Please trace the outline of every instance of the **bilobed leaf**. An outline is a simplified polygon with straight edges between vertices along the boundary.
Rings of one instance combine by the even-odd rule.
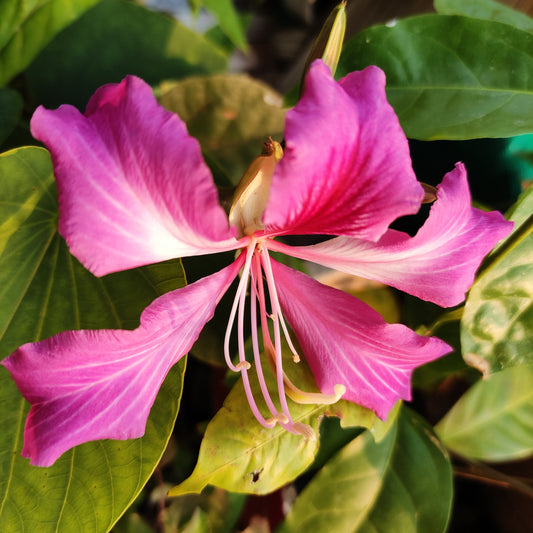
[[[519,367],[509,368],[479,381],[466,392],[435,428],[437,433],[444,444],[453,451],[468,458],[489,461],[508,461],[522,458],[533,454],[533,365],[527,365]]]
[[[533,32],[533,19],[525,14],[515,10],[506,5],[501,2],[493,0],[434,0],[434,7],[437,12],[444,15],[463,15],[506,23],[523,30]]]
[[[104,0],[97,6],[88,12],[54,39],[38,57],[27,71],[27,79],[32,93],[38,101],[48,107],[55,107],[64,103],[70,103],[84,109],[89,98],[99,86],[112,82],[119,82],[127,73],[139,76],[152,85],[169,78],[181,78],[196,74],[204,74],[223,71],[227,65],[227,55],[202,36],[187,28],[175,19],[123,0]]]
[[[533,34],[499,22],[462,16],[422,15],[398,21],[391,25],[380,25],[365,30],[346,43],[337,71],[339,75],[371,65],[381,66],[387,76],[387,97],[394,108],[408,137],[425,140],[440,139],[467,139],[485,137],[505,137],[533,131]]]
[[[516,222],[512,234],[497,247],[488,260],[487,266],[472,286],[464,310],[461,326],[461,341],[463,356],[468,363],[486,374],[500,370],[507,367],[533,363],[533,189],[529,188],[522,196],[511,212],[510,219]]]
[[[57,33],[91,7],[101,0],[30,0],[22,2],[18,0],[3,0],[0,5],[0,86],[4,85],[13,77],[25,69],[32,60]]]
[[[29,146],[0,155],[0,181],[2,192],[0,203],[0,357],[8,356],[19,344],[48,337],[62,330],[86,328],[135,328],[144,307],[160,294],[185,284],[179,260],[96,279],[73,258],[57,232],[57,194],[48,151]],[[29,407],[18,391],[6,369],[0,366],[0,451],[0,530],[52,532],[90,531],[107,532],[141,490],[160,458],[172,430],[179,406],[185,361],[171,370],[151,411],[144,438],[125,441],[101,441],[84,444],[66,453],[50,468],[32,467],[21,455],[24,423]]]
[[[445,531],[452,503],[452,473],[448,457],[429,427],[418,415],[404,407],[395,422],[381,441],[376,443],[369,433],[365,432],[346,446],[323,467],[299,496],[289,514],[277,533],[296,533],[302,531],[348,533],[364,532],[397,533],[437,533]]]
[[[261,152],[264,142],[270,136],[281,139],[283,133],[285,112],[282,107],[283,101],[279,94],[264,84],[243,75],[221,75],[191,78],[183,81],[162,83],[158,92],[158,100],[167,109],[176,113],[187,123],[189,133],[199,140],[205,153],[230,179],[233,184],[237,184],[248,166]]]
[[[172,489],[169,494],[175,496],[191,492],[200,492],[208,484],[217,486],[233,492],[244,493],[266,494],[275,490],[294,479],[312,464],[319,447],[319,439],[307,439],[301,435],[294,435],[278,425],[271,429],[262,427],[252,413],[245,395],[241,380],[239,380],[226,399],[223,406],[213,418],[207,427],[202,443],[197,464],[191,476],[182,483]],[[318,437],[321,418],[327,416],[339,416],[342,426],[358,426],[370,428],[377,438],[382,438],[388,427],[394,423],[397,410],[393,410],[385,423],[380,421],[375,414],[364,408],[342,400],[333,405],[303,405],[287,400],[293,421],[310,425]],[[297,386],[306,391],[316,391],[313,377],[305,363],[301,362],[291,378]],[[254,396],[264,415],[268,412],[262,399],[259,386],[252,370],[251,377]],[[275,381],[269,370],[265,368],[265,375],[270,391],[275,391]],[[287,361],[284,367],[288,370],[291,363]]]
[[[16,125],[21,115],[23,103],[21,96],[16,91],[8,89],[0,89],[0,144],[6,139]]]

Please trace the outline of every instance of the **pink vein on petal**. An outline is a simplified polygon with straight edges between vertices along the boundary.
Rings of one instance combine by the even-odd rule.
[[[431,208],[430,215],[423,226],[413,238],[396,230],[388,230],[378,242],[346,237],[338,237],[316,245],[301,247],[291,247],[275,241],[269,242],[269,248],[342,271],[385,283],[413,295],[445,307],[459,304],[474,281],[475,273],[485,255],[503,238],[511,232],[513,224],[504,220],[499,212],[486,212],[472,207],[465,170],[463,164],[457,164],[456,168],[447,174],[438,188],[437,200]]]
[[[360,72],[353,72],[337,83],[323,62],[318,60],[312,66],[306,78],[304,94],[293,110],[287,113],[285,135],[286,145],[283,158],[277,166],[273,177],[269,201],[263,219],[268,234],[318,234],[345,235],[377,240],[396,218],[417,212],[424,194],[413,172],[407,140],[392,108],[385,99],[385,75],[378,67],[369,67]]]
[[[239,244],[230,231],[226,215],[218,202],[218,195],[210,171],[203,160],[198,142],[188,134],[185,125],[176,115],[165,110],[156,101],[149,86],[138,78],[129,75],[119,84],[111,84],[100,88],[91,99],[84,116],[73,106],[64,105],[56,110],[38,108],[31,121],[32,134],[46,145],[51,153],[58,186],[60,211],[59,230],[66,240],[72,253],[95,274],[100,275],[172,258],[238,248]]]
[[[379,314],[362,302],[342,291],[325,286],[305,275],[272,260],[272,265],[283,311],[300,344],[320,390],[326,394],[333,394],[335,384],[341,384],[348,388],[343,398],[373,410],[383,419],[398,399],[410,400],[411,395],[410,380],[413,369],[450,352],[451,348],[440,339],[420,336],[401,324],[387,324]]]

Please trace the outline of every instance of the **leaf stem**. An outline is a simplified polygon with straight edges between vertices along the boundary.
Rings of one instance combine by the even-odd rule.
[[[529,485],[533,480],[528,480],[529,483],[522,481],[513,476],[508,475],[483,463],[471,460],[463,456],[456,455],[466,466],[454,465],[453,471],[456,476],[481,482],[486,484],[499,486],[503,488],[514,490],[533,499],[533,488]]]

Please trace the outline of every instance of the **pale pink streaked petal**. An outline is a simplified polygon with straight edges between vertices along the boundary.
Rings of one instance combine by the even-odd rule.
[[[31,121],[32,134],[44,143],[51,153],[59,192],[59,231],[66,240],[72,253],[92,272],[99,275],[173,258],[207,253],[240,247],[230,231],[227,217],[219,204],[217,192],[210,172],[203,160],[198,142],[188,135],[185,125],[177,116],[158,105],[149,86],[138,78],[129,75],[119,84],[111,84],[100,88],[91,99],[84,116],[73,106],[64,105],[56,110],[37,109]]]
[[[447,307],[456,305],[464,300],[465,294],[473,283],[476,271],[485,255],[512,230],[513,224],[504,220],[499,212],[486,212],[472,207],[465,168],[459,162],[455,169],[447,174],[438,188],[437,198],[423,227],[412,238],[402,232],[390,230],[376,243],[364,240],[338,237],[319,244],[305,247],[290,247],[274,241],[269,242],[269,248],[339,270],[382,282],[425,300]]]
[[[49,466],[65,451],[84,442],[105,438],[118,439],[138,438],[144,434],[147,417],[161,385],[169,370],[190,348],[205,324],[213,315],[216,304],[237,275],[242,263],[241,257],[235,263],[216,273],[184,288],[173,291],[158,298],[142,312],[140,326],[134,330],[84,330],[64,332],[41,342],[23,345],[1,363],[9,370],[22,394],[32,405],[26,422],[22,455],[29,458],[32,465]]]
[[[267,233],[292,234],[320,234],[343,235],[377,240],[397,217],[418,212],[424,193],[413,172],[407,141],[392,108],[387,102],[385,92],[385,75],[379,68],[371,66],[360,72],[353,72],[338,82],[334,81],[324,63],[318,59],[312,66],[307,76],[303,96],[294,109],[287,113],[285,135],[286,144],[283,159],[278,163],[272,181],[269,201],[263,217]]]
[[[373,410],[383,420],[390,409],[398,399],[410,400],[411,396],[410,380],[414,368],[448,353],[453,349],[438,338],[419,336],[402,324],[387,324],[380,315],[365,304],[344,292],[323,285],[304,274],[272,261],[272,265],[282,309],[300,344],[302,352],[312,371],[319,389],[326,394],[334,394],[334,385],[343,384],[347,390],[343,398]]]

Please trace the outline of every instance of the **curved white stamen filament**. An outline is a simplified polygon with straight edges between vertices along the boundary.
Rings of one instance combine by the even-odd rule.
[[[346,391],[346,386],[337,383],[334,387],[334,394],[326,394],[318,392],[309,392],[303,391],[294,385],[285,373],[284,375],[287,395],[296,403],[305,404],[317,404],[330,405],[335,403],[340,400]]]
[[[270,428],[274,427],[276,423],[276,420],[270,419],[266,420],[262,415],[259,410],[255,401],[251,388],[247,369],[243,369],[241,372],[242,379],[246,397],[247,397],[252,412],[261,425],[265,427]]]
[[[257,289],[257,284],[262,282],[259,260],[254,260],[252,264],[251,275],[251,316],[252,342],[255,366],[261,390],[266,403],[274,419],[279,415],[279,414],[270,396],[265,380],[261,362],[258,338],[257,321],[257,299],[259,299],[259,295]]]
[[[224,341],[224,353],[227,365],[232,371],[241,372],[244,390],[252,412],[260,424],[270,429],[278,423],[291,433],[301,434],[307,438],[317,438],[312,427],[292,420],[287,401],[287,396],[299,403],[315,403],[328,404],[335,403],[344,393],[346,389],[343,385],[335,385],[333,394],[324,394],[317,392],[306,393],[294,385],[283,370],[281,335],[282,331],[295,362],[299,361],[299,356],[292,342],[280,305],[267,246],[259,239],[252,238],[247,248],[244,263],[229,318]],[[259,409],[254,397],[248,373],[252,365],[246,360],[244,326],[247,290],[249,282],[251,295],[250,311],[252,348],[256,372],[261,393],[271,416],[265,419]],[[259,343],[257,313],[259,312],[264,351],[275,374],[281,411],[277,408],[270,395],[262,367]],[[239,361],[236,365],[231,360],[229,345],[232,331],[237,317],[237,338]],[[272,337],[268,318],[273,320]],[[267,311],[267,297],[270,305],[270,312]],[[263,283],[263,273],[267,284]]]
[[[276,363],[275,349],[271,339],[268,321],[267,318],[273,318],[274,314],[269,314],[266,309],[266,301],[264,288],[262,280],[261,262],[253,263],[253,271],[256,282],[255,286],[257,290],[260,309],[259,309],[262,332],[264,351],[275,373],[279,367]],[[296,434],[305,434],[301,430],[300,426],[309,428],[301,423],[293,423],[291,419],[282,413],[278,413],[277,417],[272,417],[271,421],[280,423],[287,431]]]
[[[294,346],[289,332],[283,315],[281,309],[276,291],[274,291],[274,296],[276,307],[278,311],[278,315],[288,346],[290,350],[293,355],[292,357],[294,362],[297,363],[300,361],[300,357],[297,351]],[[262,257],[264,257],[267,265],[272,281],[274,278],[272,271],[268,249],[263,243],[261,243]],[[267,270],[265,270],[266,275]],[[269,289],[270,292],[270,286]]]
[[[265,353],[274,364],[274,356],[275,350],[271,338],[267,318],[273,318],[267,312],[265,302],[266,302],[263,284],[262,281],[261,268],[259,263],[256,267],[256,278],[258,281],[256,286],[259,292],[260,314],[261,325],[263,340],[263,345]]]
[[[256,245],[255,240],[252,240],[247,249],[247,254],[245,264],[242,271],[241,278],[236,293],[226,331],[224,347],[224,351],[226,362],[231,370],[240,372],[242,377],[243,385],[249,405],[256,419],[265,427],[271,428],[275,425],[276,421],[271,419],[267,420],[263,417],[255,401],[251,387],[248,372],[251,366],[245,357],[244,328],[244,315],[246,300],[246,292],[250,275],[252,261]],[[232,363],[229,350],[229,342],[236,314],[238,323],[238,342],[239,362],[236,366]]]
[[[261,262],[264,271],[269,293],[271,308],[273,317],[274,335],[275,370],[278,389],[278,394],[283,413],[287,416],[292,425],[292,421],[288,407],[284,384],[284,375],[282,363],[281,342],[280,319],[281,311],[279,303],[267,248],[261,245]]]
[[[239,349],[239,358],[240,360],[239,367],[234,365],[231,359],[229,344],[237,309],[241,304],[241,293],[245,296],[248,283],[251,263],[256,244],[256,240],[253,238],[247,248],[247,254],[245,262],[230,314],[224,340],[224,354],[227,366],[233,371],[237,372],[241,370],[243,366],[241,363],[245,361],[244,354]]]

